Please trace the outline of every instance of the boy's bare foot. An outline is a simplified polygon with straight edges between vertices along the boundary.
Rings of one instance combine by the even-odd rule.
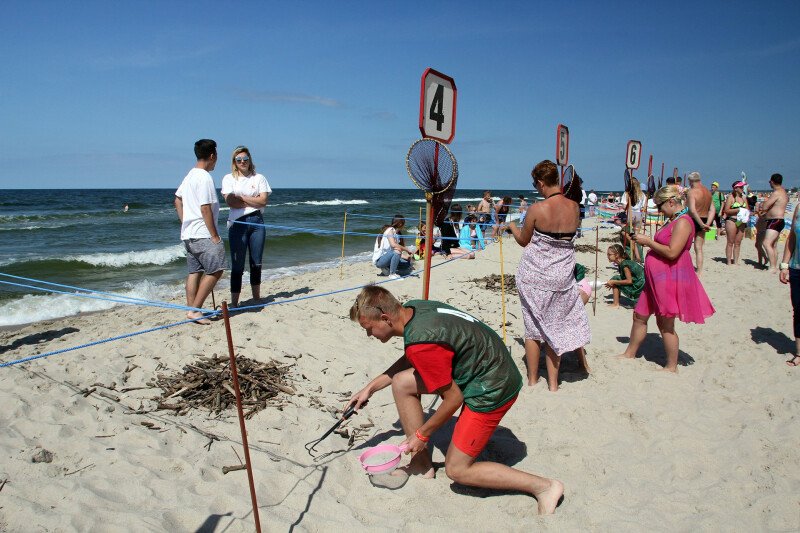
[[[617,359],[635,359],[636,356],[634,355],[628,355],[627,353],[623,353],[616,356],[614,357]]]
[[[534,493],[538,503],[538,514],[541,515],[553,514],[564,492],[564,488],[563,483],[558,480],[551,479],[549,488],[539,493]]]
[[[678,370],[676,369],[678,368],[672,369],[665,367],[663,367],[657,370],[660,372],[670,372],[674,374],[677,374]]]
[[[196,324],[205,325],[210,325],[211,321],[205,317],[201,312],[187,312],[187,318],[194,321]]]
[[[539,379],[539,375],[537,374],[533,376],[528,376],[528,386],[534,386],[538,383]]]
[[[618,308],[620,307],[619,304],[608,303],[607,306],[607,307],[612,308]]]

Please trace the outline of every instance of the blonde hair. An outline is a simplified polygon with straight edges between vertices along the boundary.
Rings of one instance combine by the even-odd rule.
[[[380,318],[381,314],[386,314],[390,316],[397,316],[402,306],[400,302],[385,288],[374,285],[368,285],[361,290],[350,310],[349,314],[351,321],[357,321],[361,317],[371,320],[376,320]]]
[[[682,195],[679,190],[677,186],[673,185],[668,185],[657,190],[653,197],[654,203],[658,206],[671,199],[673,199],[680,203],[682,202]]]
[[[633,191],[631,202],[632,204],[636,204],[640,201],[642,194],[641,186],[639,180],[634,177],[631,177],[631,184]]]
[[[232,174],[234,177],[238,177],[242,176],[237,167],[235,159],[238,154],[244,153],[249,157],[248,165],[248,169],[247,174],[244,174],[244,176],[251,176],[255,174],[256,167],[255,167],[252,156],[246,146],[239,146],[234,149],[232,156],[231,163]]]

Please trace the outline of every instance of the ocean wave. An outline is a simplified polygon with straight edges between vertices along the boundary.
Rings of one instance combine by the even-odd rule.
[[[116,253],[105,253],[85,254],[73,256],[67,256],[62,259],[65,261],[73,261],[86,263],[93,266],[114,267],[118,268],[133,265],[165,265],[185,256],[185,250],[183,245],[173,245],[163,248],[139,251],[135,251]]]
[[[68,295],[37,295],[26,295],[16,300],[0,305],[0,326],[14,326],[75,315],[81,313],[99,311],[109,309],[119,304],[105,300],[90,299]],[[165,301],[175,297],[181,293],[181,287],[177,285],[173,286],[155,284],[146,280],[133,284],[128,284],[124,290],[115,292],[121,296],[125,296],[153,301]],[[184,315],[178,311],[176,321]]]
[[[272,207],[282,206],[303,205],[327,206],[346,205],[360,205],[369,204],[368,200],[361,200],[357,199],[353,200],[345,200],[333,199],[335,200],[312,201],[290,202],[279,204],[273,204]]]

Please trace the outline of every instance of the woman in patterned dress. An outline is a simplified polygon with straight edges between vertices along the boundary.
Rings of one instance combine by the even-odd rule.
[[[517,272],[516,283],[519,291],[525,326],[525,346],[529,386],[538,383],[538,368],[542,342],[546,343],[546,359],[549,389],[554,392],[558,390],[558,373],[561,354],[580,349],[591,341],[591,335],[586,312],[579,294],[574,275],[575,263],[574,243],[580,220],[578,203],[563,196],[558,169],[553,162],[546,160],[536,165],[532,172],[534,187],[546,200],[530,205],[521,229],[512,222],[509,226],[515,239],[524,249]]]

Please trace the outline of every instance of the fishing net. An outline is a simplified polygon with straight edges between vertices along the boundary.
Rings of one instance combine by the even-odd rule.
[[[566,168],[563,175],[563,179],[564,185],[562,191],[565,197],[578,203],[580,203],[582,196],[582,190],[580,178],[575,171],[574,166],[570,164]]]
[[[647,196],[651,198],[652,198],[656,191],[655,180],[655,178],[652,174],[648,176],[647,187]]]
[[[407,153],[406,162],[407,171],[413,183],[427,195],[431,195],[431,207],[433,214],[434,224],[439,225],[443,223],[455,193],[458,174],[457,161],[446,145],[433,139],[424,138],[414,142]]]

